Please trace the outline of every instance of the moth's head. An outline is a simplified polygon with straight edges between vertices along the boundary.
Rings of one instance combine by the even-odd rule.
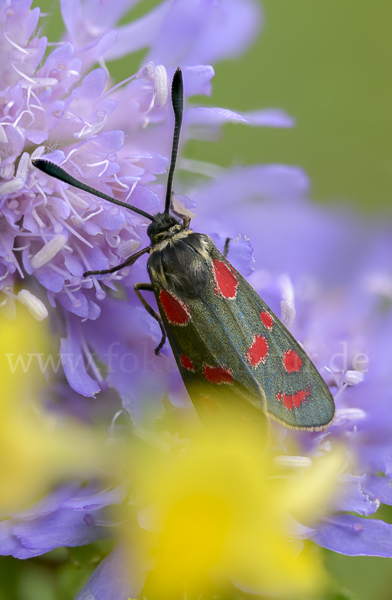
[[[155,215],[154,221],[149,225],[147,229],[147,233],[153,244],[159,243],[159,242],[171,237],[183,229],[184,225],[176,218],[168,213],[162,212]]]

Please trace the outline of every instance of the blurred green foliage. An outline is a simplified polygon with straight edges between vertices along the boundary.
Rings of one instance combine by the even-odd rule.
[[[390,81],[392,2],[388,0],[376,0],[371,3],[365,0],[295,0],[263,0],[264,26],[262,34],[245,56],[218,64],[211,99],[199,98],[199,102],[241,111],[270,107],[284,108],[298,122],[293,130],[261,129],[227,124],[222,139],[214,144],[196,141],[189,144],[185,151],[187,157],[227,166],[238,163],[277,162],[302,166],[312,181],[312,198],[325,202],[348,202],[367,211],[391,211],[392,171],[392,86]],[[75,549],[70,553],[62,549],[47,556],[21,561],[8,557],[0,557],[0,600],[71,600],[92,571],[96,556],[96,546],[79,551]],[[389,600],[392,596],[392,579],[391,560],[371,557],[349,557],[325,551],[326,563],[336,582],[336,590],[329,593],[324,600]],[[42,31],[51,41],[56,41],[62,30],[58,1],[37,0],[33,2],[51,15]],[[134,72],[144,56],[142,52],[137,55],[108,65],[113,76],[118,80]],[[139,16],[158,2],[152,0],[142,0],[127,18]],[[375,517],[391,522],[391,510],[384,508]]]

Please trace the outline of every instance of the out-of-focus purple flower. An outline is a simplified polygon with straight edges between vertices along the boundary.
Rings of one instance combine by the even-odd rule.
[[[104,492],[99,492],[97,486],[91,485],[86,487],[76,483],[70,483],[59,488],[44,498],[41,502],[26,510],[14,514],[8,519],[0,522],[0,555],[10,555],[22,559],[40,555],[60,546],[67,546],[71,547],[89,544],[110,534],[110,526],[114,526],[113,521],[107,520],[107,514],[104,508],[110,505],[120,504],[124,501],[127,489],[123,486]]]

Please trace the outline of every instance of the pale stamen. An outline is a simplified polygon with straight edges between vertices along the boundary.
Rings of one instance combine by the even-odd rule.
[[[43,302],[31,293],[27,289],[23,289],[18,293],[17,297],[20,302],[27,307],[28,310],[37,321],[41,321],[48,317],[48,312]]]
[[[37,269],[43,266],[52,260],[63,248],[67,241],[67,237],[63,234],[59,234],[54,236],[48,241],[46,245],[33,256],[31,260],[31,264],[34,269]]]

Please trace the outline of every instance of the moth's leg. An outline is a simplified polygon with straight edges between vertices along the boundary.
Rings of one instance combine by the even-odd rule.
[[[103,270],[92,271],[88,271],[83,274],[83,277],[86,277],[90,275],[101,275],[110,274],[115,272],[121,269],[134,264],[139,257],[146,253],[149,253],[150,249],[148,246],[132,255],[124,262],[116,266],[109,269]]]
[[[223,251],[223,255],[226,259],[228,253],[229,247],[230,242],[232,238],[228,237],[227,237],[225,241],[224,249]]]
[[[145,299],[142,295],[139,290],[148,291],[154,292],[153,287],[151,283],[134,283],[134,289],[137,296],[140,301],[149,314],[157,321],[161,329],[162,335],[161,341],[155,349],[155,354],[158,355],[166,340],[166,334],[161,317],[151,306]]]

